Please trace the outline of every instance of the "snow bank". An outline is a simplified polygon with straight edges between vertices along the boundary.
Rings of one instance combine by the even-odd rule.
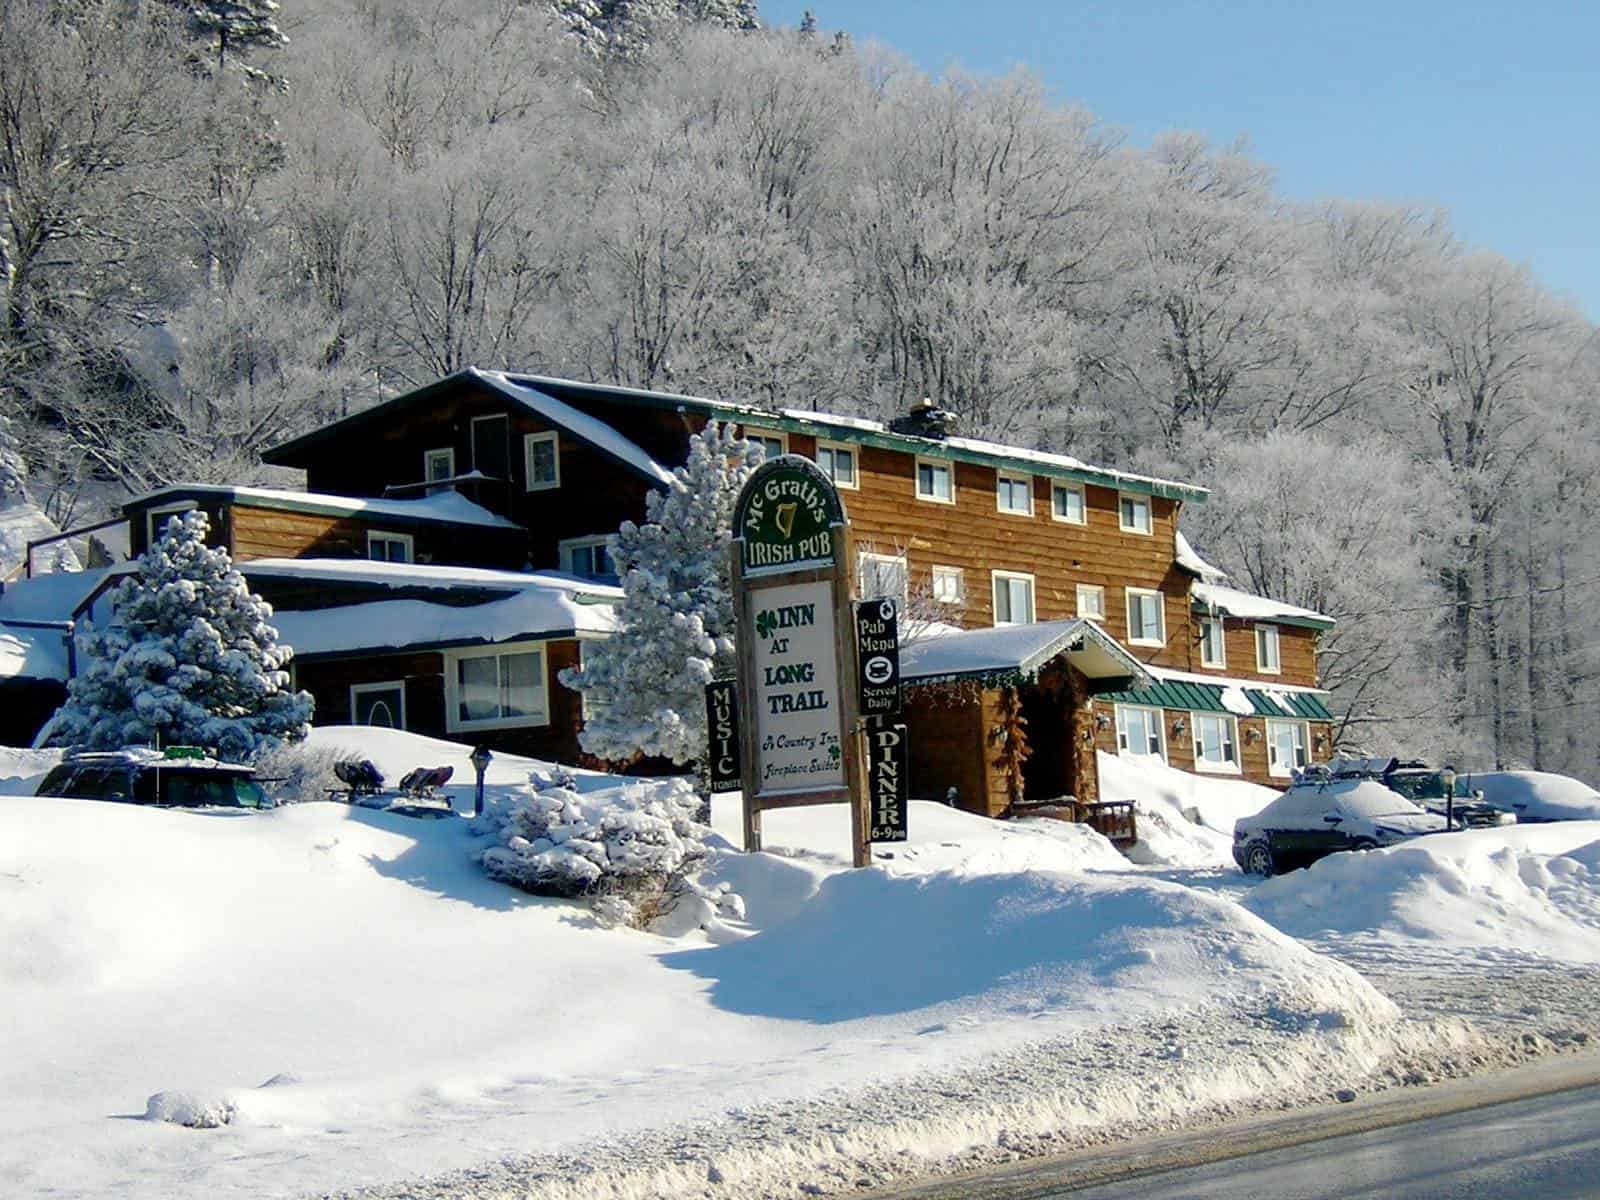
[[[325,748],[348,758],[373,761],[390,787],[394,785],[415,766],[451,766],[454,770],[446,792],[470,797],[475,787],[476,775],[470,760],[472,749],[470,745],[398,730],[370,726],[313,726],[306,743],[313,748]],[[527,783],[532,773],[549,774],[551,764],[529,757],[495,751],[484,777],[487,786],[520,786]],[[603,773],[570,768],[578,792],[615,785],[615,777]]]
[[[61,748],[31,749],[0,746],[0,795],[32,796],[46,773],[61,761],[64,752]]]
[[[1507,771],[1463,774],[1458,785],[1468,792],[1481,789],[1489,803],[1515,812],[1519,820],[1532,821],[1600,820],[1600,792],[1579,780],[1568,776],[1539,771]]]
[[[1255,814],[1280,795],[1278,791],[1239,779],[1209,777],[1175,769],[1153,757],[1116,756],[1097,751],[1101,800],[1131,800],[1137,804],[1139,840],[1130,855],[1135,861],[1149,865],[1183,868],[1232,867],[1231,848],[1233,824],[1238,818]],[[1201,823],[1196,825],[1186,814],[1198,815]]]
[[[1600,821],[1475,830],[1429,836],[1383,850],[1338,854],[1259,885],[1242,903],[1283,931],[1304,939],[1353,938],[1396,948],[1423,943],[1448,949],[1524,953],[1568,962],[1600,963]]]

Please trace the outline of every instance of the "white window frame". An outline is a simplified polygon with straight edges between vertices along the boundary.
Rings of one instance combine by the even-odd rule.
[[[1200,662],[1203,667],[1221,669],[1226,668],[1226,631],[1223,617],[1203,617],[1199,619],[1200,631]],[[1216,633],[1216,648],[1218,652],[1215,657],[1208,657],[1208,646],[1207,631],[1213,629]]]
[[[1118,497],[1118,514],[1120,531],[1147,536],[1153,535],[1153,505],[1151,497],[1143,494],[1122,492]],[[1137,522],[1129,524],[1123,506],[1130,504],[1143,505],[1144,515],[1144,524],[1142,528]]]
[[[561,485],[561,473],[559,435],[556,431],[523,434],[523,442],[525,492],[532,492],[558,489]],[[534,446],[547,443],[553,446],[553,463],[555,476],[553,481],[535,481],[532,468],[532,455]]]
[[[1011,471],[997,470],[996,477],[996,504],[998,513],[1032,517],[1034,508],[1033,501],[1034,476]],[[1026,501],[1024,509],[1008,507],[1001,501],[1003,484],[1022,485]]]
[[[357,724],[357,697],[367,693],[378,692],[399,691],[399,724],[394,727],[401,730],[407,730],[406,695],[405,679],[349,685],[349,708],[351,725]]]
[[[562,540],[558,544],[558,557],[562,572],[573,575],[579,575],[572,562],[572,552],[579,549],[598,547],[606,549],[608,561],[611,559],[610,544],[612,538],[608,535],[594,535]],[[594,576],[580,576],[586,578],[597,578]]]
[[[1151,752],[1147,746],[1138,750],[1131,750],[1128,745],[1128,723],[1125,714],[1131,712],[1146,714],[1150,717],[1159,747],[1156,752],[1164,763],[1168,760],[1165,726],[1165,711],[1160,708],[1138,705],[1130,705],[1118,703],[1115,707],[1117,746],[1119,755],[1135,755],[1147,758]]]
[[[1237,717],[1228,714],[1191,712],[1188,716],[1193,740],[1195,767],[1196,771],[1217,774],[1242,774]],[[1221,723],[1225,731],[1223,741],[1223,747],[1231,747],[1233,755],[1232,761],[1216,762],[1203,757],[1202,723],[1213,721]]]
[[[194,510],[200,506],[195,501],[189,500],[156,506],[146,511],[146,524],[147,548],[158,540],[158,520]]]
[[[1256,673],[1277,675],[1281,673],[1281,641],[1279,627],[1275,624],[1261,623],[1254,626],[1254,635],[1256,651]],[[1272,659],[1270,665],[1264,662],[1263,647],[1270,647],[1270,652],[1264,657]]]
[[[816,460],[819,466],[832,481],[836,488],[843,490],[858,490],[860,485],[861,455],[857,446],[838,442],[819,439],[816,443]],[[838,479],[834,471],[822,466],[821,459],[824,451],[836,456],[842,453],[850,457],[852,463],[851,482],[844,482]]]
[[[1077,616],[1102,623],[1106,620],[1105,605],[1105,588],[1101,585],[1077,584],[1075,590],[1075,611]],[[1096,597],[1098,604],[1098,612],[1086,612],[1085,596]]]
[[[956,504],[956,486],[954,464],[947,460],[917,456],[914,461],[914,490],[917,499],[928,502],[952,505]],[[930,493],[923,493],[921,481],[921,469],[925,465],[937,470],[943,470],[948,474],[950,495],[946,498]]]
[[[1287,778],[1292,776],[1294,770],[1309,764],[1310,735],[1309,722],[1268,718],[1265,723],[1269,774],[1275,777]],[[1302,761],[1283,764],[1278,761],[1275,733],[1280,730],[1293,730],[1296,736],[1293,748],[1296,758]]]
[[[933,598],[936,602],[946,604],[959,604],[964,602],[966,598],[965,589],[964,568],[945,565],[934,565],[931,569],[931,589]],[[947,589],[941,589],[941,580],[948,584],[954,582],[954,595],[941,594]]]
[[[550,687],[549,681],[550,667],[549,644],[545,640],[503,643],[490,646],[444,651],[444,664],[447,731],[456,732],[509,728],[527,728],[548,727],[551,722]],[[502,717],[479,720],[462,720],[458,715],[460,702],[458,676],[458,664],[464,659],[512,656],[538,651],[542,657],[539,684],[540,712],[530,716]]]
[[[1125,590],[1125,611],[1129,644],[1145,646],[1166,646],[1165,608],[1165,600],[1164,593],[1151,589],[1128,587]],[[1156,606],[1158,638],[1136,637],[1133,617],[1135,597],[1144,598],[1154,598]]]
[[[1057,522],[1083,526],[1088,524],[1087,496],[1085,487],[1081,484],[1053,482],[1051,492],[1051,519]],[[1057,510],[1057,497],[1060,493],[1077,495],[1080,517],[1063,516]]]
[[[995,627],[1008,626],[1034,623],[1037,619],[1037,601],[1035,576],[1027,573],[996,569],[991,571],[991,597],[993,605],[993,619]],[[999,603],[1000,585],[1002,581],[1009,582],[1025,582],[1028,586],[1028,602],[1029,612],[1026,620],[1020,621],[1011,619],[1001,622],[999,615]]]
[[[778,455],[788,454],[788,436],[786,432],[769,430],[760,428],[746,426],[743,431],[742,435],[745,440],[761,443],[768,441],[776,441],[779,446]],[[767,452],[765,460],[769,461],[776,456]]]
[[[409,534],[379,530],[367,530],[367,558],[371,561],[394,562],[398,561],[407,564],[415,563],[414,537]],[[404,548],[405,555],[403,559],[397,560],[387,557],[376,559],[372,555],[373,544],[378,541],[400,543]]]
[[[456,474],[455,461],[455,450],[453,446],[447,446],[428,449],[424,451],[424,471],[423,476],[424,482],[433,483],[454,478]],[[444,456],[447,463],[444,474],[437,480],[433,476],[431,467],[437,456]]]
[[[903,554],[884,554],[863,550],[858,553],[857,572],[857,587],[862,599],[872,599],[875,595],[870,595],[865,591],[866,568],[868,564],[893,566],[899,569],[902,581],[902,591],[894,597],[899,601],[903,609],[909,598],[909,565],[907,556]]]

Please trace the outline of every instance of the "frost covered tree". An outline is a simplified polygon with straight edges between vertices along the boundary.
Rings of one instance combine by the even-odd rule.
[[[671,487],[648,497],[646,524],[623,523],[610,548],[626,595],[617,608],[618,627],[614,635],[587,651],[583,668],[562,672],[562,682],[583,692],[592,711],[579,740],[589,753],[618,762],[643,753],[685,764],[703,759],[707,742],[703,686],[732,666],[734,619],[727,564],[733,507],[739,491],[759,461],[762,451],[727,425],[711,424],[691,438],[687,465],[675,470]]]
[[[138,570],[112,592],[113,620],[103,629],[90,628],[79,641],[85,669],[69,683],[68,700],[54,719],[50,744],[102,749],[141,744],[188,744],[204,746],[231,758],[248,758],[283,741],[304,738],[312,711],[310,694],[288,690],[291,648],[278,643],[269,605],[250,591],[225,550],[204,545],[208,524],[205,514],[194,511],[168,521],[161,536],[138,562]]]
[[[219,69],[227,67],[230,53],[237,58],[247,49],[274,49],[287,45],[288,39],[277,26],[279,4],[274,0],[167,0],[183,12],[190,35],[209,44],[214,48]]]

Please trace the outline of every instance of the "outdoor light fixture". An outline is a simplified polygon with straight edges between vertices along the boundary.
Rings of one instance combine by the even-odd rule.
[[[1095,724],[1098,729],[1108,729],[1111,725],[1111,719],[1109,715],[1105,713],[1097,713],[1095,717]]]
[[[1180,716],[1172,724],[1171,729],[1173,734],[1182,734],[1187,728],[1186,719]]]
[[[1454,828],[1453,809],[1453,801],[1455,790],[1456,772],[1452,765],[1447,764],[1441,769],[1440,778],[1445,793],[1446,807],[1447,830]]]
[[[1260,741],[1262,737],[1262,732],[1254,727],[1246,728],[1245,735],[1247,740],[1253,744]]]
[[[482,816],[484,800],[484,779],[487,768],[492,760],[492,753],[485,747],[480,745],[473,750],[470,756],[470,761],[476,773],[476,786],[473,817]]]

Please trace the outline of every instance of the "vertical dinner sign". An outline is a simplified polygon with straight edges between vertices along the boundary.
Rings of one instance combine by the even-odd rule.
[[[735,505],[731,561],[739,659],[739,718],[746,850],[761,849],[761,811],[771,808],[850,801],[856,865],[870,861],[860,757],[857,747],[856,645],[850,603],[849,540],[842,507],[832,482],[815,464],[797,456],[783,455],[763,463],[745,484]]]

